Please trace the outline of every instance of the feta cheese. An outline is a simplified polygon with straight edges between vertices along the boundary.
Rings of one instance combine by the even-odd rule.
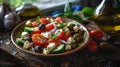
[[[71,46],[72,45],[66,44],[65,49],[66,50],[71,50],[72,49]]]
[[[54,43],[49,43],[49,45],[45,48],[43,50],[43,54],[49,54],[56,46],[56,44]]]
[[[50,38],[51,37],[51,33],[49,32],[43,32],[40,34],[47,38]]]
[[[73,37],[69,37],[67,41],[68,44],[72,44],[70,43],[75,42],[74,38]]]
[[[29,49],[32,45],[33,44],[28,41],[25,41],[23,47],[25,49]]]
[[[30,21],[31,20],[27,21],[25,25],[31,27],[32,26],[32,22]]]
[[[22,32],[21,34],[21,38],[25,39],[25,37],[29,36],[29,33],[27,32]]]

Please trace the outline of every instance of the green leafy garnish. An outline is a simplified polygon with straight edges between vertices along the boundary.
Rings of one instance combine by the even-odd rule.
[[[55,39],[57,36],[57,34],[53,34],[51,38],[51,39]]]
[[[91,17],[93,15],[94,9],[90,7],[84,7],[82,10],[83,13],[85,17]]]
[[[59,15],[59,16],[68,17],[66,18],[71,18],[78,21],[79,22],[83,22],[83,19],[77,15],[74,15],[72,9],[72,4],[68,2],[68,3],[65,4],[64,13]]]
[[[39,23],[40,23],[39,18],[40,20],[40,16],[39,15],[36,19],[36,22]]]

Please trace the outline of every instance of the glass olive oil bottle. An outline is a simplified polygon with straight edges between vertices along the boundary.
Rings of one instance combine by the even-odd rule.
[[[27,4],[24,4],[17,8],[16,9],[17,14],[20,16],[22,21],[25,20],[30,19],[35,17],[40,16],[41,10],[40,12],[39,8],[29,3],[25,3]]]
[[[93,19],[94,21],[101,29],[102,30],[106,33],[110,35],[115,35],[120,34],[120,0],[102,0],[102,1],[95,10],[94,12]]]

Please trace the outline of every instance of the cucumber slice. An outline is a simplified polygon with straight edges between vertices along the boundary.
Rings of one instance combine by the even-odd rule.
[[[21,39],[23,38],[17,38],[16,41],[17,44],[23,45],[24,43],[25,42]]]
[[[53,50],[52,52],[55,53],[60,53],[64,51],[65,50],[65,46],[66,45],[62,44],[60,45]]]
[[[24,27],[24,31],[27,32],[31,33],[32,32],[34,31],[34,28],[26,27]]]

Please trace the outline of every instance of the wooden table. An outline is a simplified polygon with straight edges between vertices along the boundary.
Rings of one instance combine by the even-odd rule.
[[[58,59],[50,60],[51,61],[39,59],[35,57],[28,55],[16,49],[16,48],[12,43],[10,39],[10,37],[11,31],[9,32],[4,32],[0,33],[0,67],[120,67],[120,47],[115,47],[115,49],[107,51],[102,51],[98,49],[97,52],[92,53],[87,50],[87,47],[86,47],[82,50],[72,55],[65,57],[61,58],[63,59],[58,60],[59,58]],[[100,29],[93,23],[91,23],[85,26],[88,27],[89,30],[98,29]]]

